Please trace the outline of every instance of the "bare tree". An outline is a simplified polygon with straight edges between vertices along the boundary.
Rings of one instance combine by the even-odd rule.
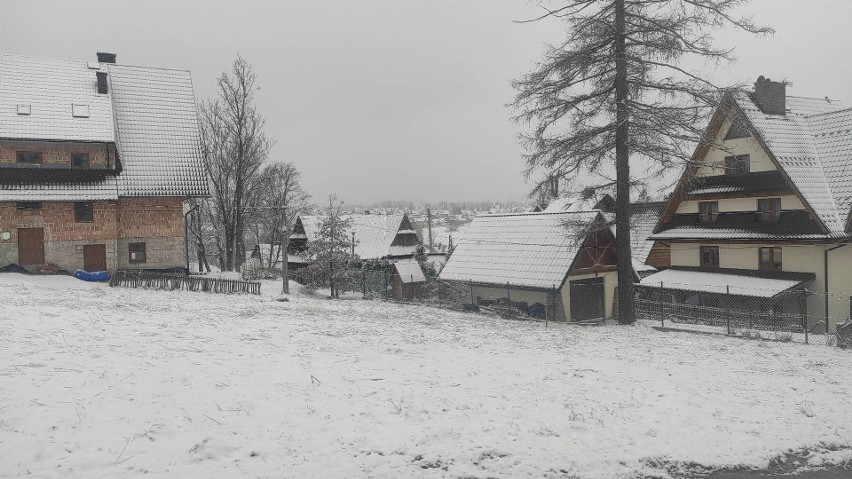
[[[532,126],[531,131],[521,136],[528,153],[525,157],[527,178],[543,168],[548,175],[533,188],[533,196],[553,186],[554,178],[569,183],[584,175],[597,178],[593,187],[614,189],[616,198],[616,253],[618,264],[619,322],[631,323],[635,317],[629,214],[630,189],[636,180],[630,176],[630,161],[644,161],[653,174],[663,168],[682,167],[696,142],[713,141],[702,136],[711,109],[717,106],[723,91],[701,76],[680,66],[686,56],[719,62],[733,61],[732,51],[713,47],[709,30],[729,25],[756,34],[770,34],[772,29],[757,26],[748,18],[734,17],[733,10],[748,0],[564,0],[557,7],[547,8],[539,19],[551,17],[563,20],[568,28],[567,38],[560,45],[549,47],[542,62],[531,72],[512,82],[518,93],[513,103],[517,121]]]
[[[266,267],[272,269],[279,259],[282,261],[282,294],[289,294],[288,275],[288,251],[290,234],[298,216],[307,209],[310,195],[301,188],[301,172],[290,162],[273,162],[264,167],[260,176],[260,186],[254,191],[256,209],[252,218],[259,243],[269,244],[269,249],[266,253],[267,261]],[[275,248],[276,243],[279,247]]]
[[[221,237],[218,245],[222,270],[233,270],[240,267],[245,258],[244,238],[248,199],[259,184],[259,173],[274,143],[264,132],[265,121],[254,105],[254,94],[258,90],[257,79],[250,65],[239,55],[234,62],[230,72],[223,72],[218,80],[219,91],[217,97],[202,102],[199,107],[201,128],[202,149],[211,183],[211,199],[210,218]]]

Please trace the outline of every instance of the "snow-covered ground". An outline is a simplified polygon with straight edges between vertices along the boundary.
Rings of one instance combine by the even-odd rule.
[[[271,298],[120,289],[59,277],[29,277],[3,273],[0,286],[0,477],[256,477],[635,477],[639,474],[663,474],[656,464],[743,465],[761,467],[785,451],[812,448],[820,461],[839,462],[852,458],[852,352],[828,347],[656,331],[644,326],[581,327],[505,320],[420,307],[356,300],[329,301],[295,294],[288,303]],[[267,293],[278,291],[278,283],[264,284]]]

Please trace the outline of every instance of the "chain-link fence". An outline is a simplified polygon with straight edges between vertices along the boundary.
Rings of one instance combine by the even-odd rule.
[[[743,286],[711,285],[697,289],[694,284],[662,283],[658,285],[637,285],[636,304],[637,318],[662,328],[724,334],[744,337],[852,347],[852,323],[849,319],[852,308],[852,299],[841,294],[816,292],[800,289],[781,291],[749,287],[745,295]],[[587,323],[599,323],[614,316],[617,310],[617,290],[613,284],[611,289],[601,277],[567,281],[565,285],[537,288],[509,283],[503,285],[478,283],[473,281],[446,281],[433,277],[401,276],[392,269],[349,269],[336,273],[336,287],[339,292],[356,297],[403,303],[425,304],[454,310],[481,312],[509,318]],[[328,288],[327,278],[308,268],[290,272],[292,279],[313,290]]]
[[[350,269],[340,272],[336,286],[339,292],[360,296],[366,299],[377,299],[396,302],[424,304],[462,311],[472,311],[496,314],[503,317],[552,321],[564,321],[566,317],[558,287],[554,285],[550,288],[534,288],[508,283],[504,285],[484,284],[468,281],[444,281],[434,277],[398,274],[392,269]],[[300,283],[310,290],[323,290],[329,287],[327,277],[307,268],[290,272],[290,279]]]
[[[781,291],[751,287],[724,285],[707,285],[703,288],[675,283],[661,283],[657,285],[637,285],[636,309],[638,318],[659,323],[664,328],[720,333],[728,335],[764,339],[833,345],[847,343],[843,335],[852,332],[848,327],[852,303],[849,297],[840,294],[810,291],[805,289]]]

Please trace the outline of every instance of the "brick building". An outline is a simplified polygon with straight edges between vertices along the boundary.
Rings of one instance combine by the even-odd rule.
[[[115,55],[98,53],[98,62],[44,59],[0,54],[0,241],[0,267],[15,263],[31,270],[49,262],[68,272],[78,268],[96,271],[127,267],[154,269],[185,266],[183,203],[187,198],[207,195],[207,180],[200,151],[199,131],[191,78],[187,71],[121,65],[115,64]]]

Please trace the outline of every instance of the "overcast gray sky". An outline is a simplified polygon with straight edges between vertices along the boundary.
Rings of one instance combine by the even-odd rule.
[[[504,104],[514,96],[509,81],[530,68],[543,51],[543,44],[561,39],[561,25],[554,21],[517,25],[512,20],[533,17],[539,9],[525,0],[397,0],[252,2],[247,0],[190,2],[148,0],[144,2],[3,0],[0,15],[5,21],[0,33],[0,50],[6,53],[62,58],[94,59],[96,50],[116,52],[120,63],[191,69],[198,98],[215,94],[215,78],[240,53],[254,66],[262,89],[256,100],[268,123],[268,131],[278,142],[272,157],[293,162],[303,171],[305,187],[318,199],[334,191],[349,203],[367,203],[385,199],[418,201],[523,199],[528,189],[522,178],[518,130]],[[848,21],[852,16],[852,0],[755,0],[743,12],[777,28],[776,36],[760,39],[732,32],[720,32],[719,43],[737,47],[739,62],[729,69],[701,66],[709,77],[725,82],[752,82],[759,74],[793,82],[789,94],[804,96],[832,96],[852,105],[851,37]]]

